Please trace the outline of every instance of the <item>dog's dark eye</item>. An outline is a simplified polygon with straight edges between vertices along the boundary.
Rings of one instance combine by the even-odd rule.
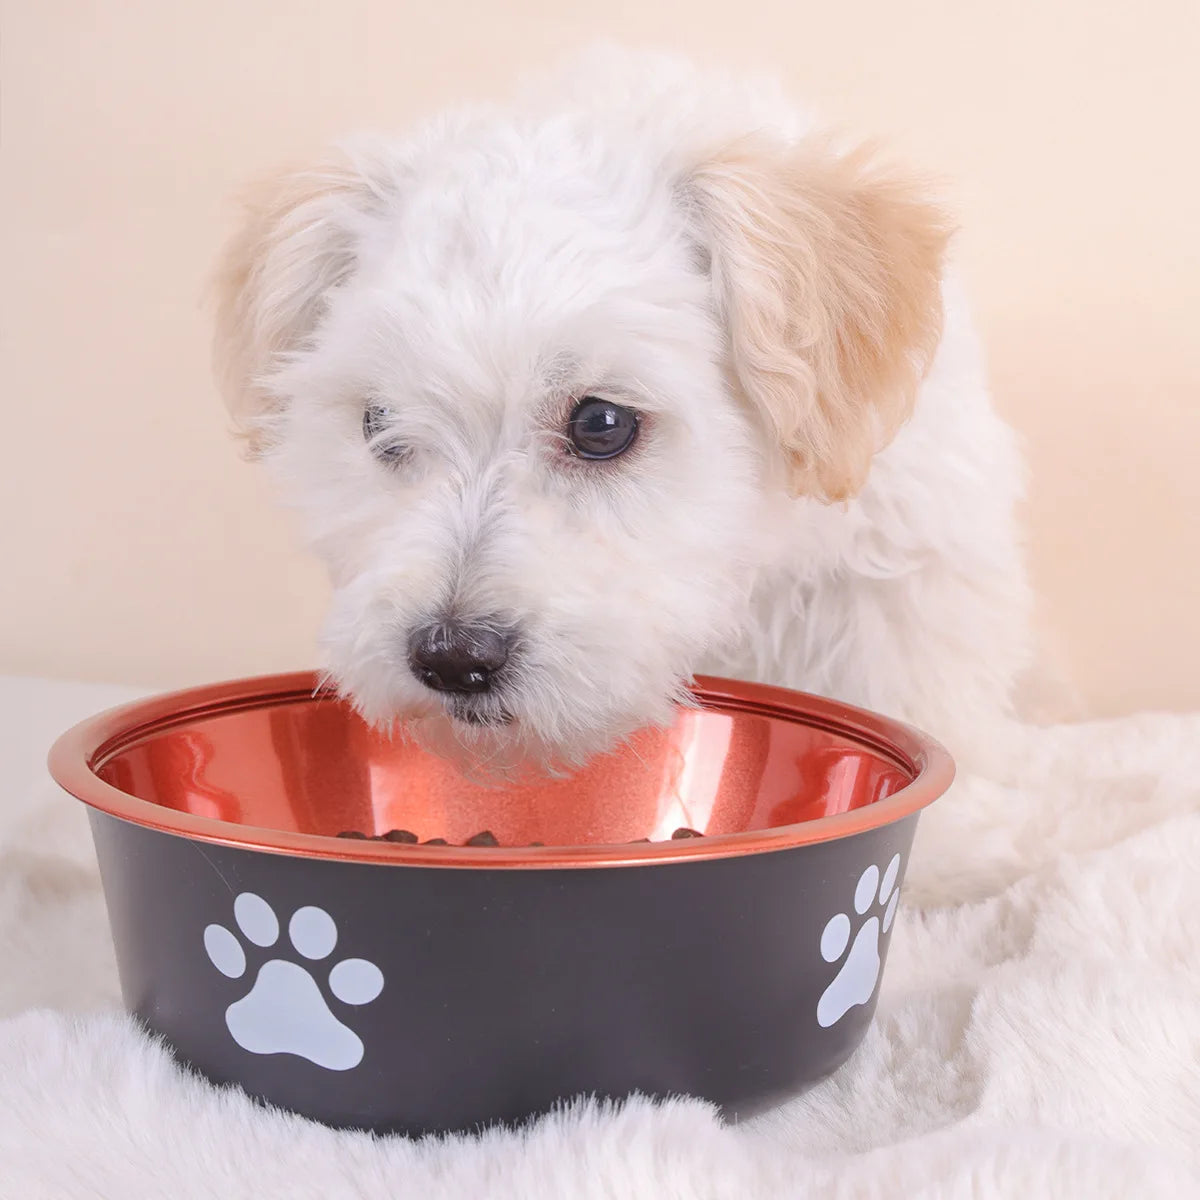
[[[362,421],[362,434],[372,454],[383,462],[395,465],[409,456],[409,447],[397,438],[392,430],[395,415],[387,406],[379,404],[370,404],[364,410]]]
[[[568,422],[567,431],[572,449],[581,458],[594,460],[611,459],[627,451],[636,439],[639,427],[639,416],[632,410],[608,400],[585,396],[575,407]]]

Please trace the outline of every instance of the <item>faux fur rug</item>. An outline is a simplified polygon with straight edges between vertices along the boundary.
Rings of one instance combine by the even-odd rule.
[[[98,878],[81,806],[57,793],[43,770],[45,748],[61,727],[131,694],[120,689],[10,680],[0,683],[0,757],[6,788],[0,800],[0,1197],[168,1197],[544,1198],[691,1198],[1108,1197],[1200,1197],[1200,716],[1150,716],[1027,732],[1015,784],[966,779],[922,818],[874,1025],[862,1049],[836,1076],[787,1106],[746,1125],[726,1126],[701,1102],[575,1104],[523,1132],[412,1142],[336,1132],[256,1105],[186,1074],[123,1017]]]

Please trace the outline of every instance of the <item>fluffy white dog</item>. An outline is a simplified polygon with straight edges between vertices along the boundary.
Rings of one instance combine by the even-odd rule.
[[[1027,590],[1013,512],[1023,477],[1014,438],[992,409],[965,304],[944,268],[949,223],[916,182],[822,135],[772,88],[701,73],[673,59],[607,50],[504,108],[454,112],[410,137],[356,143],[314,167],[280,175],[255,196],[222,264],[217,342],[222,380],[234,414],[296,507],[336,589],[324,636],[330,675],[372,721],[409,720],[428,735],[490,761],[580,761],[644,724],[667,718],[695,672],[707,671],[816,691],[907,719],[973,755],[1004,716],[1027,652]]]

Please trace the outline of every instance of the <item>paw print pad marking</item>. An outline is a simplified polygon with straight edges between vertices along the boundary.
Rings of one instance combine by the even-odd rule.
[[[254,1054],[294,1054],[328,1070],[343,1071],[359,1065],[365,1050],[360,1038],[334,1015],[313,974],[314,968],[278,956],[263,963],[249,992],[226,1009],[225,1023],[236,1044]],[[312,905],[298,908],[288,924],[288,940],[295,953],[315,965],[331,956],[339,935],[333,918],[323,909]],[[359,957],[337,961],[328,971],[327,990],[343,1004],[358,1006],[374,1001],[383,989],[384,976],[375,964]],[[281,932],[278,918],[269,904],[255,893],[243,892],[234,899],[234,919],[245,940],[263,949],[277,944]],[[231,979],[241,979],[247,972],[247,954],[240,939],[224,925],[208,924],[202,937],[208,957],[219,972]]]
[[[879,951],[880,934],[890,929],[898,903],[899,891],[896,885],[901,860],[898,852],[890,861],[881,878],[879,868],[873,864],[867,867],[859,878],[854,895],[854,909],[857,917],[864,918],[850,946],[853,921],[849,914],[839,911],[826,922],[820,941],[821,956],[828,963],[833,964],[845,957],[838,973],[822,994],[817,1006],[817,1021],[823,1027],[830,1027],[843,1018],[852,1007],[868,1003],[874,993],[881,967]],[[865,916],[873,906],[884,908],[881,916],[877,913]]]

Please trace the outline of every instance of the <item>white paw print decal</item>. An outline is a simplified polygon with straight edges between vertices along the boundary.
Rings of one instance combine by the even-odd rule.
[[[866,1004],[874,993],[881,966],[879,951],[880,933],[889,931],[898,904],[899,890],[896,885],[901,860],[898,852],[891,860],[881,878],[879,868],[873,864],[867,867],[859,878],[854,895],[854,910],[862,918],[873,905],[886,906],[881,917],[874,913],[862,923],[847,954],[852,925],[850,916],[843,912],[836,913],[825,925],[820,942],[821,955],[826,962],[833,964],[846,955],[840,970],[821,996],[817,1006],[817,1021],[823,1027],[833,1026],[854,1006]]]
[[[225,1022],[236,1044],[255,1054],[294,1054],[330,1070],[341,1071],[358,1066],[365,1049],[360,1038],[333,1014],[309,968],[277,956],[263,963],[249,992],[226,1009]],[[297,908],[288,925],[288,937],[295,952],[314,963],[329,958],[337,944],[337,927],[331,916],[319,906]],[[328,972],[328,988],[334,997],[347,1005],[364,1005],[376,999],[385,984],[381,970],[373,963],[356,957],[337,961]],[[234,900],[234,916],[241,933],[257,947],[274,946],[280,935],[280,924],[271,906],[255,893],[243,892]],[[224,926],[213,923],[204,928],[204,946],[213,965],[231,980],[241,978],[247,970],[246,952],[238,938]]]

